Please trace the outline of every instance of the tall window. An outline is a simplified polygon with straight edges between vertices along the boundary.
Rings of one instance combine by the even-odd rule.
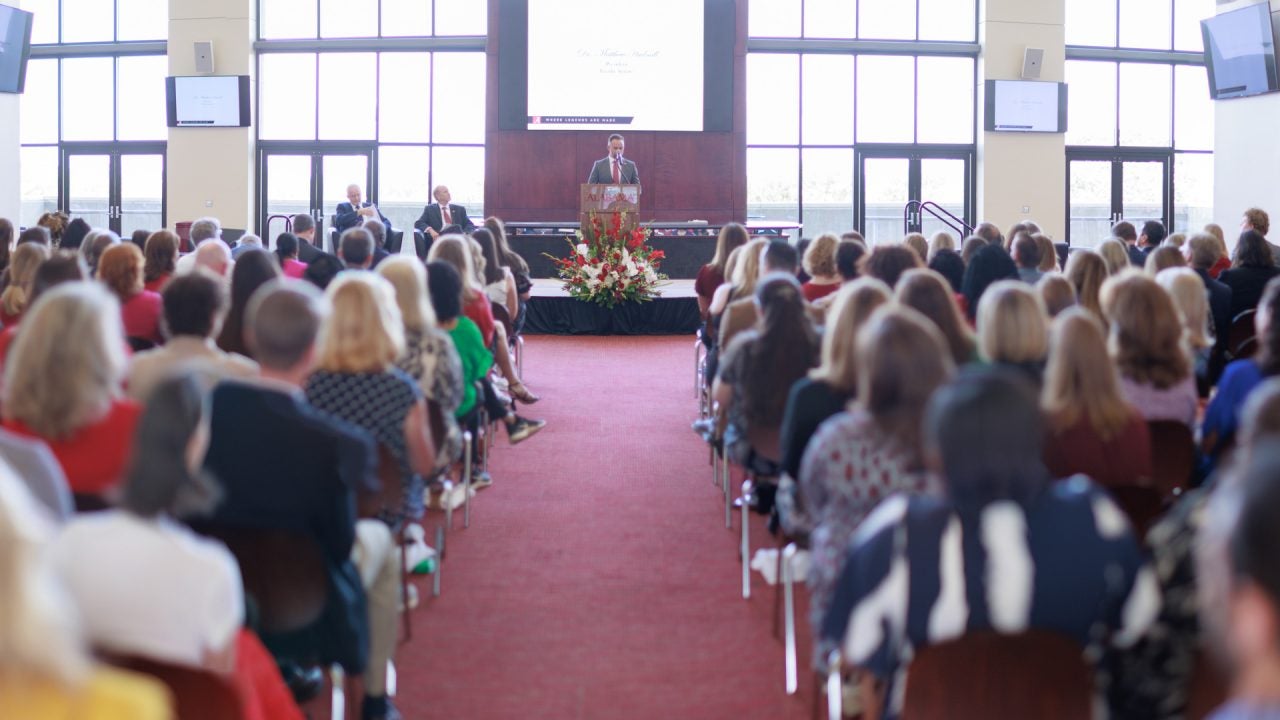
[[[963,160],[959,172],[931,173],[920,155],[935,151],[950,158],[971,157],[975,143],[976,19],[974,3],[927,0],[911,3],[882,0],[751,0],[747,68],[747,158],[748,216],[802,221],[804,237],[859,228],[872,239],[902,236],[904,204],[911,198],[947,201],[961,217],[969,215],[969,165]],[[893,55],[864,41],[901,40]]]
[[[486,62],[483,50],[487,28],[486,3],[463,0],[268,0],[260,5],[258,134],[263,173],[260,214],[263,224],[269,215],[319,210],[321,219],[331,214],[350,183],[362,186],[366,198],[373,200],[398,230],[411,229],[436,185],[448,185],[455,202],[468,206],[474,216],[483,212]],[[418,38],[414,49],[404,49],[403,36]],[[296,41],[301,38],[312,40],[301,53]],[[309,161],[296,158],[299,152],[314,156]],[[444,40],[440,36],[468,36]]]
[[[1067,4],[1066,35],[1068,50],[1066,74],[1070,95],[1067,141],[1069,239],[1076,246],[1092,246],[1108,236],[1111,224],[1122,218],[1134,221],[1162,220],[1172,232],[1198,232],[1213,216],[1213,110],[1201,56],[1202,46],[1199,21],[1215,12],[1212,0],[1075,0]]]
[[[164,44],[168,29],[168,0],[24,0],[23,7],[35,14],[32,31],[33,53],[20,106],[20,225],[33,225],[42,213],[62,209],[86,218],[93,226],[128,231],[138,228],[157,229],[163,224],[163,163],[166,136],[164,87],[167,65]],[[67,47],[71,44],[94,43],[100,45],[102,55],[84,55],[82,50]]]

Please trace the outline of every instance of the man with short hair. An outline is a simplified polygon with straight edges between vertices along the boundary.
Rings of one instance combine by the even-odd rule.
[[[237,259],[246,251],[251,248],[265,249],[262,240],[258,235],[251,233],[246,233],[239,238],[236,245],[231,252],[231,256],[233,260]]]
[[[1033,285],[1039,282],[1043,274],[1039,269],[1039,265],[1042,259],[1042,254],[1039,245],[1033,237],[1028,233],[1023,232],[1018,234],[1013,240],[1012,251],[1012,257],[1018,269],[1019,278],[1023,281]]]
[[[204,242],[194,252],[185,257],[192,257],[192,264],[188,272],[197,268],[204,268],[216,276],[229,280],[234,263],[230,249],[223,242]]]
[[[1184,244],[1184,255],[1189,265],[1201,279],[1206,288],[1214,327],[1215,342],[1211,350],[1208,368],[1209,382],[1215,384],[1225,365],[1225,352],[1232,318],[1230,313],[1232,293],[1230,286],[1212,278],[1208,273],[1220,257],[1216,239],[1210,234],[1201,232],[1192,235]]]
[[[196,251],[208,241],[216,239],[221,240],[222,232],[220,221],[213,217],[202,217],[193,222],[189,230],[188,236],[191,244],[191,251],[187,252],[179,257],[175,264],[174,275],[180,275],[190,273],[196,266]],[[226,243],[218,243],[225,247]],[[228,260],[230,255],[228,250]]]
[[[451,193],[446,185],[437,185],[432,194],[436,202],[425,206],[422,214],[414,224],[415,228],[421,231],[430,238],[426,243],[426,247],[418,248],[419,257],[425,257],[432,241],[442,235],[447,234],[446,229],[450,226],[458,226],[461,232],[469,232],[476,227],[468,215],[465,207],[451,202]]]
[[[363,228],[352,228],[342,233],[340,240],[339,257],[348,269],[368,269],[373,262],[374,248],[373,238],[369,231]]]
[[[614,133],[609,136],[607,144],[608,155],[594,163],[587,184],[640,184],[638,170],[634,162],[624,158],[625,140],[621,134]]]
[[[1141,268],[1145,265],[1146,253],[1137,246],[1138,240],[1137,230],[1131,222],[1122,220],[1114,225],[1111,230],[1112,236],[1117,238],[1124,242],[1131,265]]]
[[[309,263],[315,259],[327,253],[317,247],[315,238],[316,228],[315,220],[309,214],[301,213],[292,216],[290,226],[294,235],[301,241],[298,247],[298,258],[300,262]]]
[[[369,219],[365,222],[362,228],[370,234],[373,241],[373,247],[374,247],[370,269],[376,268],[383,260],[391,255],[385,248],[387,228],[378,220]]]
[[[37,225],[26,228],[19,233],[16,244],[17,245],[34,242],[42,244],[46,246],[50,246],[52,242],[51,235],[47,227]]]
[[[1137,247],[1144,252],[1144,265],[1145,263],[1145,256],[1151,252],[1161,244],[1167,236],[1167,232],[1163,223],[1155,220],[1150,220],[1145,222],[1137,240]]]
[[[996,225],[990,222],[982,222],[973,229],[973,235],[981,238],[989,244],[1004,246],[1004,239],[1002,233]]]
[[[362,200],[362,192],[359,185],[352,184],[347,187],[346,196],[348,201],[337,205],[335,212],[335,230],[340,234],[351,228],[361,226],[367,219],[380,219],[389,232],[393,225],[372,202]]]
[[[313,629],[323,663],[338,662],[351,672],[364,672],[363,720],[398,720],[401,716],[386,695],[386,668],[395,650],[400,583],[398,553],[387,525],[377,520],[356,520],[356,491],[375,492],[375,443],[367,432],[318,411],[306,402],[302,387],[315,366],[316,344],[325,304],[320,292],[300,280],[273,280],[254,293],[246,312],[246,342],[261,365],[261,379],[223,382],[211,394],[210,441],[204,467],[219,479],[225,496],[212,521],[215,526],[293,530],[313,537],[324,557],[329,580],[329,602]]]
[[[127,389],[129,396],[141,403],[146,403],[152,391],[164,378],[181,370],[193,370],[210,379],[249,378],[258,375],[258,366],[254,361],[237,354],[224,352],[215,345],[214,338],[220,330],[227,308],[228,302],[225,284],[204,269],[171,279],[162,292],[163,308],[163,323],[169,339],[165,345],[135,354],[130,361]]]

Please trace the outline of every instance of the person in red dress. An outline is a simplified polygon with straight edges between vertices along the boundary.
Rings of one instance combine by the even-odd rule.
[[[695,290],[701,316],[706,319],[715,292],[727,279],[726,267],[729,256],[734,250],[747,244],[750,240],[748,232],[742,224],[730,223],[722,227],[718,235],[715,254],[709,263],[700,268],[695,278]]]
[[[140,414],[140,406],[124,397],[122,390],[126,359],[119,305],[111,293],[94,282],[67,282],[46,292],[28,315],[6,361],[1,424],[6,429],[45,441],[62,466],[73,494],[109,497],[121,481],[131,453],[134,429]]]
[[[142,339],[158,345],[164,342],[160,330],[160,318],[162,314],[162,300],[159,293],[144,289],[143,275],[145,261],[141,250],[131,243],[120,243],[105,249],[99,261],[97,277],[117,298],[120,305],[125,334],[129,338]]]

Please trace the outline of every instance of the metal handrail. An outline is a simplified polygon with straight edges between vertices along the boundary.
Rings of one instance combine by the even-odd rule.
[[[974,229],[963,220],[933,201],[910,200],[904,207],[904,234],[910,232],[910,222],[912,209],[918,213],[927,211],[942,223],[961,235],[961,239],[971,234]]]

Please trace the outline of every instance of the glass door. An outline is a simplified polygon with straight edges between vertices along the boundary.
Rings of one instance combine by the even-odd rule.
[[[870,243],[899,242],[905,232],[920,232],[928,235],[943,229],[957,236],[957,242],[965,235],[965,225],[970,223],[972,150],[967,148],[912,146],[883,147],[862,147],[856,150],[856,165],[858,169],[855,211],[857,225]],[[912,207],[908,212],[908,203],[928,203],[937,213]]]
[[[73,217],[83,218],[94,228],[106,228],[124,237],[139,229],[153,231],[165,227],[165,154],[163,145],[150,145],[134,148],[123,148],[117,144],[110,148],[67,148],[63,153],[62,207]]]
[[[287,224],[278,219],[272,225],[271,218],[278,216],[290,217],[299,214],[310,214],[319,223],[320,218],[315,210],[316,205],[312,200],[312,158],[310,154],[298,155],[273,154],[266,157],[263,175],[265,217],[260,226],[264,228],[263,239],[265,246],[271,247],[276,233],[284,231]]]
[[[1172,156],[1168,151],[1069,151],[1067,155],[1067,171],[1068,243],[1076,247],[1094,247],[1110,236],[1112,226],[1123,219],[1131,222],[1140,233],[1143,223],[1153,220],[1161,222],[1172,232],[1170,210],[1172,205],[1170,196]]]

